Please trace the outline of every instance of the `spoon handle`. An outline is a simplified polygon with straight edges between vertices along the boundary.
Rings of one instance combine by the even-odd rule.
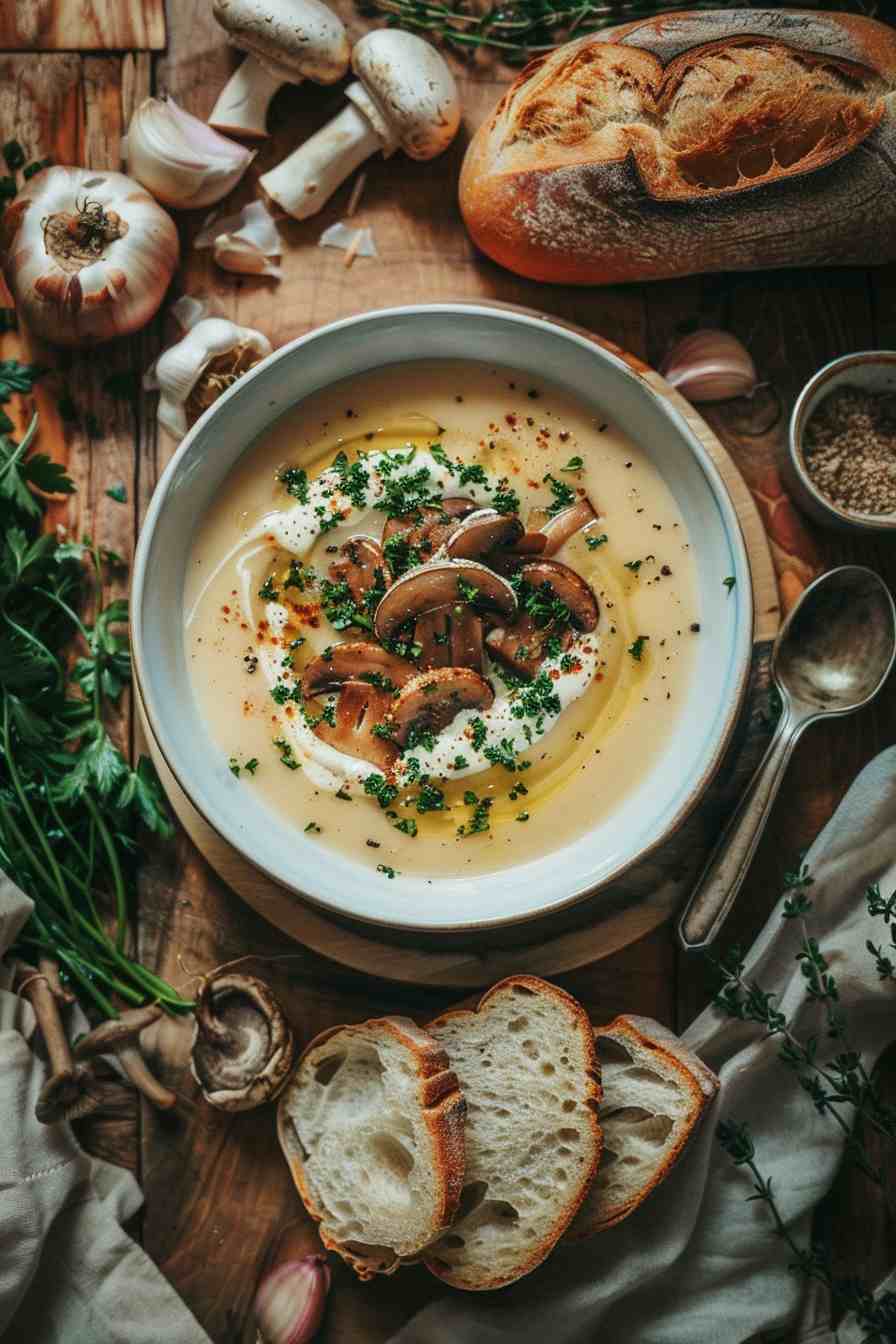
[[[805,720],[795,719],[785,710],[777,730],[740,803],[718,840],[693,890],[680,920],[678,933],[681,946],[688,951],[703,949],[713,942],[732,907],[748,870],[795,745],[805,725]]]

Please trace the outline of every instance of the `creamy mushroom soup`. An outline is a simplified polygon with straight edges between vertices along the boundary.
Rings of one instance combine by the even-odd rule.
[[[336,846],[389,879],[398,871],[432,876],[497,869],[558,849],[611,812],[651,767],[685,699],[700,636],[694,564],[685,528],[673,497],[640,448],[614,426],[611,408],[595,411],[565,394],[501,367],[423,362],[377,370],[314,395],[295,407],[246,452],[196,533],[186,600],[187,647],[196,699],[239,789],[254,789],[322,846]]]

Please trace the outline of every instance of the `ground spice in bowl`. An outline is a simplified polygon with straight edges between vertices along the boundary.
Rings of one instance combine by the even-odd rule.
[[[845,384],[836,388],[814,411],[806,426],[802,444],[805,469],[814,486],[836,506],[854,513],[883,515],[896,512],[896,394],[872,392],[860,387]]]

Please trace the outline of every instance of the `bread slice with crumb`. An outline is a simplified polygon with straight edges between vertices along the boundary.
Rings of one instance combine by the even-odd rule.
[[[464,1177],[464,1101],[442,1046],[407,1018],[389,1017],[327,1031],[310,1042],[278,1103],[278,1136],[296,1185],[308,1211],[319,1223],[323,1243],[342,1256],[362,1279],[394,1271],[405,1258],[413,1256],[446,1229],[456,1211]]]
[[[601,1154],[601,1134],[597,1113],[601,1090],[592,1026],[584,1010],[569,994],[542,980],[523,974],[498,983],[484,995],[475,1011],[450,1012],[426,1027],[447,1053],[467,1102],[466,1173],[459,1211],[450,1229],[422,1254],[430,1271],[454,1287],[470,1290],[498,1289],[528,1273],[545,1259],[568,1226],[592,1182]]]
[[[578,1240],[615,1225],[636,1210],[663,1181],[697,1129],[720,1084],[715,1074],[669,1030],[653,1020],[637,1016],[620,1016],[607,1026],[594,1029],[601,1065],[603,1096],[599,1114],[603,1130],[604,1146],[600,1167],[593,1183],[567,1233],[566,1240]]]

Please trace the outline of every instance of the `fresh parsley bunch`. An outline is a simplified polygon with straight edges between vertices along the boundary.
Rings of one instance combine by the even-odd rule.
[[[0,694],[0,866],[34,900],[34,910],[14,951],[29,962],[48,955],[59,963],[61,976],[81,999],[108,1017],[116,1016],[116,1005],[138,1005],[157,1000],[175,1011],[190,1004],[129,954],[129,915],[140,851],[140,825],[163,837],[173,830],[153,768],[145,757],[132,768],[108,733],[105,718],[130,681],[131,665],[126,626],[128,602],[118,599],[103,606],[103,571],[122,562],[87,539],[72,543],[42,530],[44,507],[41,494],[68,495],[75,487],[63,466],[32,450],[36,418],[18,444],[10,437],[11,423],[0,410]],[[14,391],[28,392],[41,370],[12,360],[0,363],[0,403]],[[94,617],[88,624],[79,613],[88,588],[92,588]]]

